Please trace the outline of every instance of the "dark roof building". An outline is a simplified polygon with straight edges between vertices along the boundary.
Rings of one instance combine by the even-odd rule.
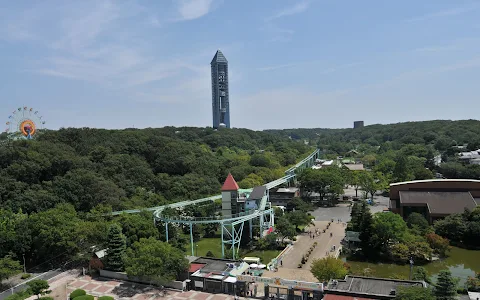
[[[423,214],[431,223],[437,219],[446,217],[451,214],[462,213],[466,208],[472,210],[480,204],[480,181],[467,179],[432,179],[430,180],[423,180],[395,183],[390,185],[390,211],[398,213],[405,218],[412,212],[417,212]]]
[[[266,190],[267,192],[266,186],[261,185],[263,186],[258,186],[253,189],[249,197],[249,200],[261,200],[266,194]]]
[[[398,287],[410,287],[415,286],[422,287],[426,287],[425,283],[421,281],[416,281],[402,280],[378,278],[373,277],[351,276],[347,275],[344,280],[331,280],[323,291],[328,295],[339,295],[359,298],[360,297],[366,299],[395,299],[396,291]],[[324,299],[343,299],[341,298],[329,297]]]

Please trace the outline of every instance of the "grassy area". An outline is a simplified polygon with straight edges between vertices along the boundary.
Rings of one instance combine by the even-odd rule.
[[[220,258],[222,257],[221,246],[221,238],[202,238],[202,239],[194,243],[194,255],[197,256],[206,256],[207,251],[211,251],[216,258]],[[191,253],[191,244],[189,243],[187,247],[187,254],[190,255]]]
[[[279,250],[257,250],[259,251],[255,251],[249,252],[243,255],[244,258],[245,256],[252,257],[259,257],[261,261],[263,264],[267,264],[274,258],[279,255],[281,251]]]
[[[207,251],[211,251],[216,258],[221,258],[221,238],[203,238],[194,244],[194,252],[195,256],[206,256]],[[262,263],[267,264],[281,252],[280,250],[264,250],[247,252],[246,250],[240,249],[240,259],[247,256],[252,257],[259,257]],[[191,253],[191,244],[189,243],[187,247],[187,254],[190,255]]]

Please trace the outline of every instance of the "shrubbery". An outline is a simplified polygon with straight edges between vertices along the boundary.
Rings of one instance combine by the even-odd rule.
[[[31,277],[31,274],[25,273],[21,275],[21,279],[27,279]]]
[[[84,296],[79,296],[74,298],[74,300],[93,300],[95,299],[94,296],[88,295],[82,295]]]
[[[114,298],[109,296],[103,296],[101,297],[100,297],[96,300],[114,300]]]
[[[81,289],[77,289],[73,291],[70,295],[70,299],[72,300],[80,296],[86,295],[86,291]]]

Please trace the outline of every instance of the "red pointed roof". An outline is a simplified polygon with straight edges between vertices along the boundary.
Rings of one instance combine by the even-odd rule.
[[[232,173],[229,173],[221,189],[223,191],[236,191],[240,188],[239,187],[237,183],[231,174]]]

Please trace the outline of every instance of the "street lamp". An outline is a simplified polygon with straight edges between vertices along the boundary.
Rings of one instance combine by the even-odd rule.
[[[195,247],[195,256],[198,256],[198,244],[196,244]]]

